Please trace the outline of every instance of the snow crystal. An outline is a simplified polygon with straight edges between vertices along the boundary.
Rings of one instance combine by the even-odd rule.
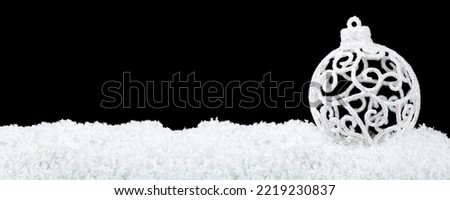
[[[362,144],[340,142],[321,131],[312,123],[293,120],[283,123],[260,123],[248,126],[214,120],[200,123],[197,128],[174,131],[163,127],[159,122],[151,121],[134,122],[118,125],[110,125],[99,123],[89,123],[81,124],[66,120],[53,123],[45,123],[28,127],[22,127],[15,125],[0,127],[0,179],[450,179],[450,140],[441,132],[423,126],[376,145],[369,146]]]

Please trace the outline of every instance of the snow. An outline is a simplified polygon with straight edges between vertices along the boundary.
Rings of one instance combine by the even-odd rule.
[[[0,127],[0,179],[450,179],[450,140],[443,133],[424,126],[420,127],[376,145],[369,146],[362,144],[341,142],[321,131],[312,123],[293,120],[283,123],[261,123],[250,125],[242,125],[214,120],[202,122],[196,128],[174,131],[163,127],[161,123],[154,121],[131,122],[119,125],[110,125],[99,123],[88,123],[82,124],[64,120],[54,123],[45,123],[28,127],[13,125]]]

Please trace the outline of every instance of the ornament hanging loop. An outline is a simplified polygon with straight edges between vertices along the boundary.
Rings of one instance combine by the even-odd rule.
[[[361,26],[361,22],[359,18],[355,16],[354,16],[350,18],[349,18],[347,22],[347,28],[355,27],[359,27]]]

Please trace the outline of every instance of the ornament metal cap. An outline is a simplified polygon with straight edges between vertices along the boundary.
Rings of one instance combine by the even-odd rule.
[[[345,49],[348,48],[355,48],[366,46],[370,46],[374,44],[371,38],[371,33],[369,27],[365,26],[361,26],[361,22],[359,18],[355,16],[352,17],[347,20],[347,28],[342,29],[340,33],[341,35],[341,40],[340,47]]]

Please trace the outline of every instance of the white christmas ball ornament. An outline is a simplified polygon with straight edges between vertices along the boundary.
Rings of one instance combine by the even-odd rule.
[[[361,140],[373,144],[394,134],[398,134],[414,127],[418,118],[420,107],[420,88],[415,74],[410,65],[399,55],[394,51],[382,45],[372,42],[370,30],[367,26],[362,26],[358,17],[351,17],[347,23],[347,28],[341,29],[341,40],[340,47],[330,53],[320,62],[313,75],[309,91],[309,99],[313,118],[318,127],[341,138]]]

